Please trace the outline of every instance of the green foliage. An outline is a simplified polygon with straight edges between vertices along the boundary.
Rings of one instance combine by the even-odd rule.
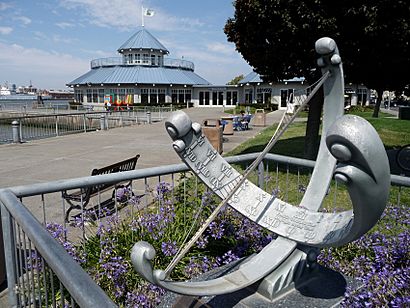
[[[226,84],[229,85],[236,85],[240,83],[238,82],[244,78],[244,75],[242,74],[240,75],[235,77],[230,81]]]
[[[321,37],[328,36],[335,39],[342,54],[344,67],[349,80],[355,83],[363,83],[372,88],[400,88],[409,83],[410,53],[410,7],[406,1],[368,0],[331,2],[322,0],[317,1],[249,0],[238,0],[234,2],[235,12],[233,18],[228,19],[224,29],[229,41],[235,43],[236,48],[266,81],[277,81],[288,77],[303,76],[310,80],[318,78],[310,73],[315,66],[316,55],[313,50],[314,42]]]

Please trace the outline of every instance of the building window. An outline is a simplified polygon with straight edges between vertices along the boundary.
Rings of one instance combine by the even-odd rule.
[[[245,103],[250,104],[253,102],[253,90],[251,89],[245,89]]]
[[[141,54],[137,53],[139,54],[135,54],[135,63],[138,63],[138,65],[141,61]]]
[[[199,94],[199,105],[209,105],[210,103],[210,92],[208,91],[200,91]]]
[[[128,54],[128,62],[129,64],[133,63],[133,55],[132,54]]]
[[[147,105],[148,103],[148,101],[149,89],[141,89],[141,103]]]
[[[86,98],[87,96],[86,102],[88,103],[92,102],[92,89],[87,89],[86,92]]]
[[[184,95],[185,93],[183,89],[179,89],[181,90],[178,90],[178,102],[180,103],[184,103],[185,101]]]
[[[97,103],[98,101],[98,89],[92,89],[92,101],[93,103]]]
[[[98,103],[103,103],[104,101],[104,89],[98,89]]]
[[[150,92],[149,99],[149,104],[157,104],[158,102],[158,93],[157,89],[150,89],[149,92]]]
[[[367,89],[364,89],[361,88],[357,89],[357,103],[361,105],[365,105],[367,101]]]
[[[152,66],[156,65],[156,56],[155,55],[151,55],[151,65],[154,65]]]
[[[288,107],[287,106],[287,103],[292,104],[293,104],[293,99],[294,99],[293,95],[294,93],[294,89],[281,89],[281,101],[280,106],[284,108]]]
[[[75,102],[80,103],[84,102],[83,101],[83,92],[84,91],[75,89]]]
[[[160,104],[164,104],[165,102],[165,97],[166,89],[158,89],[158,103]]]
[[[181,104],[186,103],[191,101],[191,95],[192,97],[191,90],[189,89],[172,89],[171,93],[171,97],[172,103],[179,103]]]
[[[271,101],[271,95],[272,89],[270,88],[258,88],[257,91],[257,99],[256,99],[259,104],[263,104],[270,105]]]
[[[134,104],[134,89],[132,88],[127,88],[126,90],[125,103],[130,105]]]
[[[149,64],[149,54],[143,54],[143,64]]]
[[[199,93],[199,105],[204,105],[204,93],[205,92],[201,91]]]

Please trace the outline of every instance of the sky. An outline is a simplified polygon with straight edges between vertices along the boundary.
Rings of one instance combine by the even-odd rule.
[[[159,40],[171,53],[167,57],[192,61],[195,65],[195,72],[216,86],[224,84],[241,74],[247,75],[252,69],[235,49],[234,44],[228,42],[223,30],[226,20],[234,15],[232,0],[60,0],[0,0],[0,84],[32,85],[42,89],[67,89],[66,84],[90,70],[90,60],[119,55],[116,50],[142,26],[142,7],[152,9],[155,15],[144,18],[144,27]]]

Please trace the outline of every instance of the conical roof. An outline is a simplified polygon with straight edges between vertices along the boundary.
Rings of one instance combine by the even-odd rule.
[[[143,28],[137,32],[132,36],[123,44],[119,47],[118,52],[120,52],[120,54],[123,50],[130,49],[147,49],[160,50],[165,53],[168,54],[169,52],[151,33],[144,28]]]

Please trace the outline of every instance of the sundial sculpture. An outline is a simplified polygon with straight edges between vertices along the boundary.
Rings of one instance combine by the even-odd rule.
[[[343,245],[357,239],[373,227],[379,219],[386,205],[390,186],[390,173],[388,159],[383,145],[375,129],[366,121],[360,117],[344,114],[344,84],[342,62],[335,41],[326,37],[318,40],[315,45],[316,52],[320,55],[317,65],[321,68],[323,77],[319,85],[323,84],[324,94],[323,128],[318,157],[308,186],[299,206],[293,206],[271,195],[246,179],[250,170],[243,175],[239,174],[211,145],[202,133],[200,124],[192,122],[184,112],[178,111],[172,114],[165,124],[167,130],[173,140],[173,147],[180,157],[201,180],[222,199],[221,203],[189,243],[182,249],[181,254],[166,270],[154,270],[150,261],[155,257],[155,249],[148,242],[137,242],[132,249],[131,257],[135,270],[149,281],[175,293],[200,296],[230,293],[242,289],[262,279],[258,292],[269,298],[292,282],[302,272],[307,260],[316,260],[317,248]],[[221,277],[207,281],[183,282],[170,280],[168,276],[174,266],[199,237],[219,211],[226,203],[256,223],[277,234],[278,238],[270,243],[259,253],[251,257],[237,269]],[[339,182],[346,185],[353,205],[353,210],[336,213],[328,213],[318,212],[333,177]],[[274,138],[252,165],[256,166],[280,136],[291,120],[285,117],[285,127],[275,133]]]

